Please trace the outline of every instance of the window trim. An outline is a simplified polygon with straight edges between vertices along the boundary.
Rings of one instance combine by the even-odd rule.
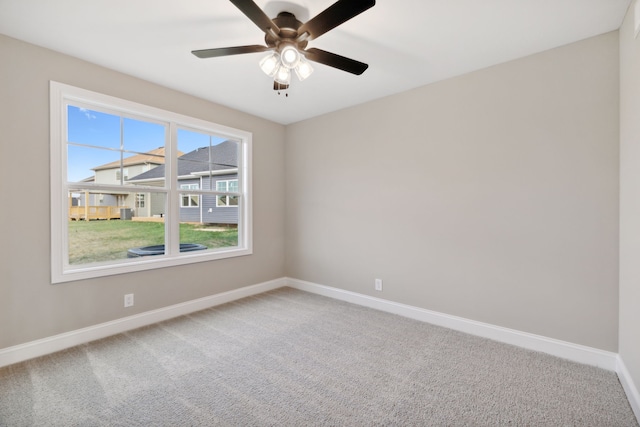
[[[123,99],[56,82],[50,80],[50,175],[51,219],[51,280],[52,284],[188,264],[249,255],[253,254],[252,205],[252,133],[196,118]],[[77,266],[68,264],[68,206],[66,195],[68,188],[66,177],[67,169],[66,130],[66,106],[67,102],[87,104],[96,110],[101,108],[158,122],[168,123],[169,136],[165,149],[167,153],[166,164],[170,174],[167,178],[166,193],[169,218],[165,224],[165,235],[166,249],[165,254],[152,257],[134,258],[89,265]],[[238,246],[213,250],[180,253],[179,248],[180,237],[179,233],[180,191],[177,181],[177,172],[173,166],[173,155],[176,151],[178,127],[195,129],[237,141],[239,145],[238,159],[239,163],[238,174],[239,190],[242,195],[238,212]],[[145,187],[138,187],[132,192],[144,192]],[[149,188],[154,191],[159,189]]]

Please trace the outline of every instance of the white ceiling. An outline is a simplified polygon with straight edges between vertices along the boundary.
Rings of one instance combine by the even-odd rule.
[[[291,123],[559,46],[618,29],[631,0],[378,0],[375,6],[326,34],[310,42],[308,47],[315,47],[368,63],[370,68],[360,77],[319,64],[314,64],[315,73],[302,83],[294,77],[287,97],[273,92],[272,81],[256,65],[265,54],[261,53],[200,60],[191,54],[191,50],[263,43],[263,33],[230,2],[221,0],[0,0],[0,33],[63,53],[283,124]],[[290,11],[304,22],[332,4],[334,0],[294,0],[286,1],[254,0],[271,18],[281,11]]]

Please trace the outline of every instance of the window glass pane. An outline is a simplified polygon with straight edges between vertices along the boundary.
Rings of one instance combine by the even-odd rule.
[[[198,207],[199,205],[200,196],[191,194],[181,194],[181,208],[187,208]],[[189,221],[199,221],[199,214],[192,212],[185,213],[181,211],[181,218],[185,217]]]
[[[97,183],[118,185],[121,181],[116,176],[116,172],[120,172],[120,153],[116,151],[107,150],[96,148],[90,148],[81,146],[69,145],[67,151],[67,182],[97,182]]]
[[[145,194],[143,193],[140,193],[136,194],[136,203],[135,207],[138,208],[145,208]]]
[[[128,178],[124,184],[127,185],[139,185],[165,187],[165,165],[164,148],[158,148],[145,153],[132,155],[129,153],[125,153],[126,157],[123,162],[129,172],[127,174]]]
[[[165,229],[162,214],[165,208],[165,195],[161,193],[142,194],[145,206],[140,206],[141,193],[116,192],[97,192],[89,188],[82,191],[68,192],[68,252],[70,265],[79,265],[126,259],[137,255],[129,250],[164,244]],[[152,203],[146,203],[150,198]]]
[[[228,209],[224,212],[232,214],[221,217],[219,213],[206,213],[203,222],[198,224],[182,222],[180,225],[180,242],[182,250],[205,250],[213,251],[224,248],[234,247],[238,246],[237,209],[233,209],[233,213]]]
[[[164,165],[165,157],[164,145],[167,126],[128,118],[122,119],[118,116],[70,106],[67,126],[70,142],[67,148],[67,173],[69,182],[93,182],[97,184],[116,185],[144,183],[146,185],[164,185],[164,168],[150,173],[153,168]],[[78,143],[92,145],[89,147],[75,145]]]
[[[228,184],[228,191],[231,192],[238,192],[238,181],[236,180],[230,180]]]
[[[123,123],[123,149],[126,151],[140,153],[152,153],[159,156],[163,159],[164,157],[165,131],[166,129],[164,125],[144,121],[130,118],[124,118]]]
[[[67,119],[68,123],[67,132],[67,137],[69,142],[107,148],[120,149],[121,136],[120,133],[120,116],[109,114],[69,105],[67,109]]]
[[[211,189],[213,178],[225,170],[233,170],[237,168],[237,163],[239,143],[215,135],[187,129],[178,129],[178,149],[179,153],[178,166],[178,177],[193,176],[198,176],[203,178],[203,189]]]
[[[178,137],[177,141],[178,145],[178,151],[184,154],[188,153],[199,148],[208,147],[211,143],[210,139],[211,139],[210,135],[205,133],[193,130],[184,129],[180,128],[178,131]]]
[[[179,158],[178,159],[178,179],[187,176],[210,176],[210,152],[209,148],[212,142],[212,136],[202,132],[184,129],[178,129],[178,137],[177,141]],[[204,188],[211,188],[206,183]]]
[[[238,167],[239,147],[238,141],[226,140],[214,146],[213,153],[213,164],[214,162],[213,170],[219,173],[222,171],[234,169]]]

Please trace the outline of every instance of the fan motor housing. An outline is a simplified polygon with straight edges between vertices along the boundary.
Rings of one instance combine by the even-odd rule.
[[[306,40],[300,41],[295,41],[299,34],[298,35],[298,30],[302,24],[292,13],[286,12],[280,12],[277,17],[271,20],[280,28],[280,33],[275,37],[271,34],[267,33],[265,36],[265,43],[270,47],[277,48],[280,43],[286,42],[295,44],[299,50],[305,49],[308,43]]]

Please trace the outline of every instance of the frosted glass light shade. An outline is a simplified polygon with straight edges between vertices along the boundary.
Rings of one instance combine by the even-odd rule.
[[[300,54],[296,48],[291,45],[286,45],[281,51],[280,57],[282,64],[286,67],[290,69],[294,68],[298,65],[300,58]]]
[[[259,64],[262,71],[270,77],[273,77],[276,73],[278,69],[280,60],[279,61],[279,56],[275,53],[271,53],[271,54],[262,59]]]
[[[283,85],[289,85],[290,83],[291,78],[291,74],[290,70],[286,67],[282,66],[280,66],[275,74],[274,79],[277,83],[279,83]]]
[[[309,77],[313,72],[313,68],[309,62],[305,60],[301,57],[298,65],[295,69],[295,72],[299,80],[302,81]]]

